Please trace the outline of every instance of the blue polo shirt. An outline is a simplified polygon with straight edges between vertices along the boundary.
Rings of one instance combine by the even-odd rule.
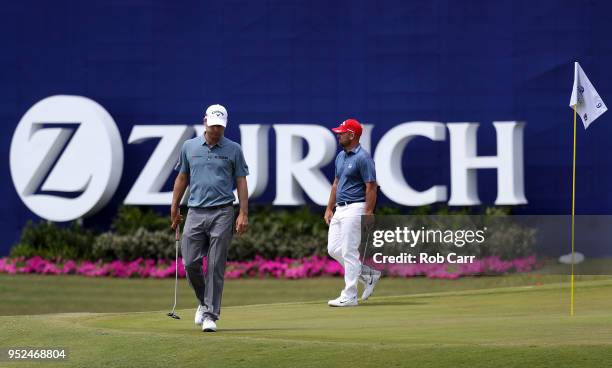
[[[359,145],[347,152],[343,150],[337,156],[335,162],[335,175],[338,180],[338,184],[336,194],[336,202],[352,201],[359,202],[365,202],[365,182],[376,182],[375,164],[369,153]]]
[[[234,202],[235,198],[233,191],[236,177],[243,177],[249,174],[247,165],[240,145],[223,136],[217,144],[210,147],[202,135],[184,142],[175,171],[189,174],[189,186],[190,194],[188,202],[188,207],[211,207]]]

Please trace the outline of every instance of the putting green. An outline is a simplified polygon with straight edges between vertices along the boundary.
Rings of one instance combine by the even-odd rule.
[[[375,297],[356,308],[328,308],[323,301],[224,307],[218,333],[202,333],[193,323],[193,310],[180,310],[181,320],[170,319],[162,312],[96,314],[82,313],[0,317],[0,346],[62,346],[68,349],[69,359],[58,365],[81,367],[162,367],[173,366],[274,367],[278,366],[305,367],[349,366],[394,367],[414,366],[423,367],[599,367],[609,365],[612,357],[612,280],[582,281],[577,288],[575,317],[568,316],[569,289],[565,284],[397,296]],[[41,363],[6,363],[0,363],[16,367],[37,366]]]

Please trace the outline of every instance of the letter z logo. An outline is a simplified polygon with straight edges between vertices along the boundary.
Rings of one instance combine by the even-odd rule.
[[[33,123],[31,126],[31,137],[37,134],[41,129],[49,129],[44,134],[48,134],[51,139],[51,148],[41,161],[39,166],[35,169],[33,174],[23,190],[23,194],[31,195],[34,194],[45,194],[65,197],[70,198],[75,198],[82,194],[89,181],[92,176],[88,176],[84,185],[80,188],[75,190],[64,185],[54,185],[53,180],[48,180],[50,176],[52,178],[62,177],[57,173],[60,171],[53,171],[57,166],[58,159],[60,158],[80,125],[80,123]],[[44,182],[46,188],[42,188]],[[53,177],[50,173],[54,173]],[[47,188],[51,190],[44,190]]]
[[[10,153],[10,166],[12,179],[19,196],[29,209],[40,217],[53,221],[70,221],[93,213],[103,207],[114,194],[121,176],[123,165],[123,149],[121,139],[114,121],[108,112],[93,100],[79,96],[60,96],[46,97],[28,110],[19,123],[12,139]]]

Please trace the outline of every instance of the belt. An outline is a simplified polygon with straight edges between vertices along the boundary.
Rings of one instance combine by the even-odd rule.
[[[337,202],[336,205],[337,207],[341,207],[349,205],[355,203],[365,203],[362,201],[345,201],[343,202]]]
[[[226,207],[233,206],[233,202],[229,202],[229,203],[214,206],[202,207],[199,208],[207,210],[212,210],[221,209]]]

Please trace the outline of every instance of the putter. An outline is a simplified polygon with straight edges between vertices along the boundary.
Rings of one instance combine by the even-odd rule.
[[[369,228],[368,230],[366,226],[366,240],[363,254],[361,262],[362,265],[366,264],[365,263],[366,255],[368,247],[370,233]],[[368,266],[368,272],[369,276],[372,276],[372,272],[371,267]]]
[[[167,317],[168,316],[174,319],[180,319],[180,317],[176,314],[175,310],[177,302],[178,275],[178,253],[180,238],[179,228],[179,224],[177,224],[175,235],[175,274],[174,297],[174,304],[171,312],[167,313]]]
[[[364,249],[363,256],[361,262],[362,266],[363,264],[364,266],[366,257],[368,246],[370,234],[370,228],[366,223],[366,241]],[[372,268],[368,266],[368,274],[371,278],[372,274]],[[380,190],[380,186],[378,184],[376,188],[376,193],[378,194]],[[374,207],[375,209],[376,207],[376,203]]]

